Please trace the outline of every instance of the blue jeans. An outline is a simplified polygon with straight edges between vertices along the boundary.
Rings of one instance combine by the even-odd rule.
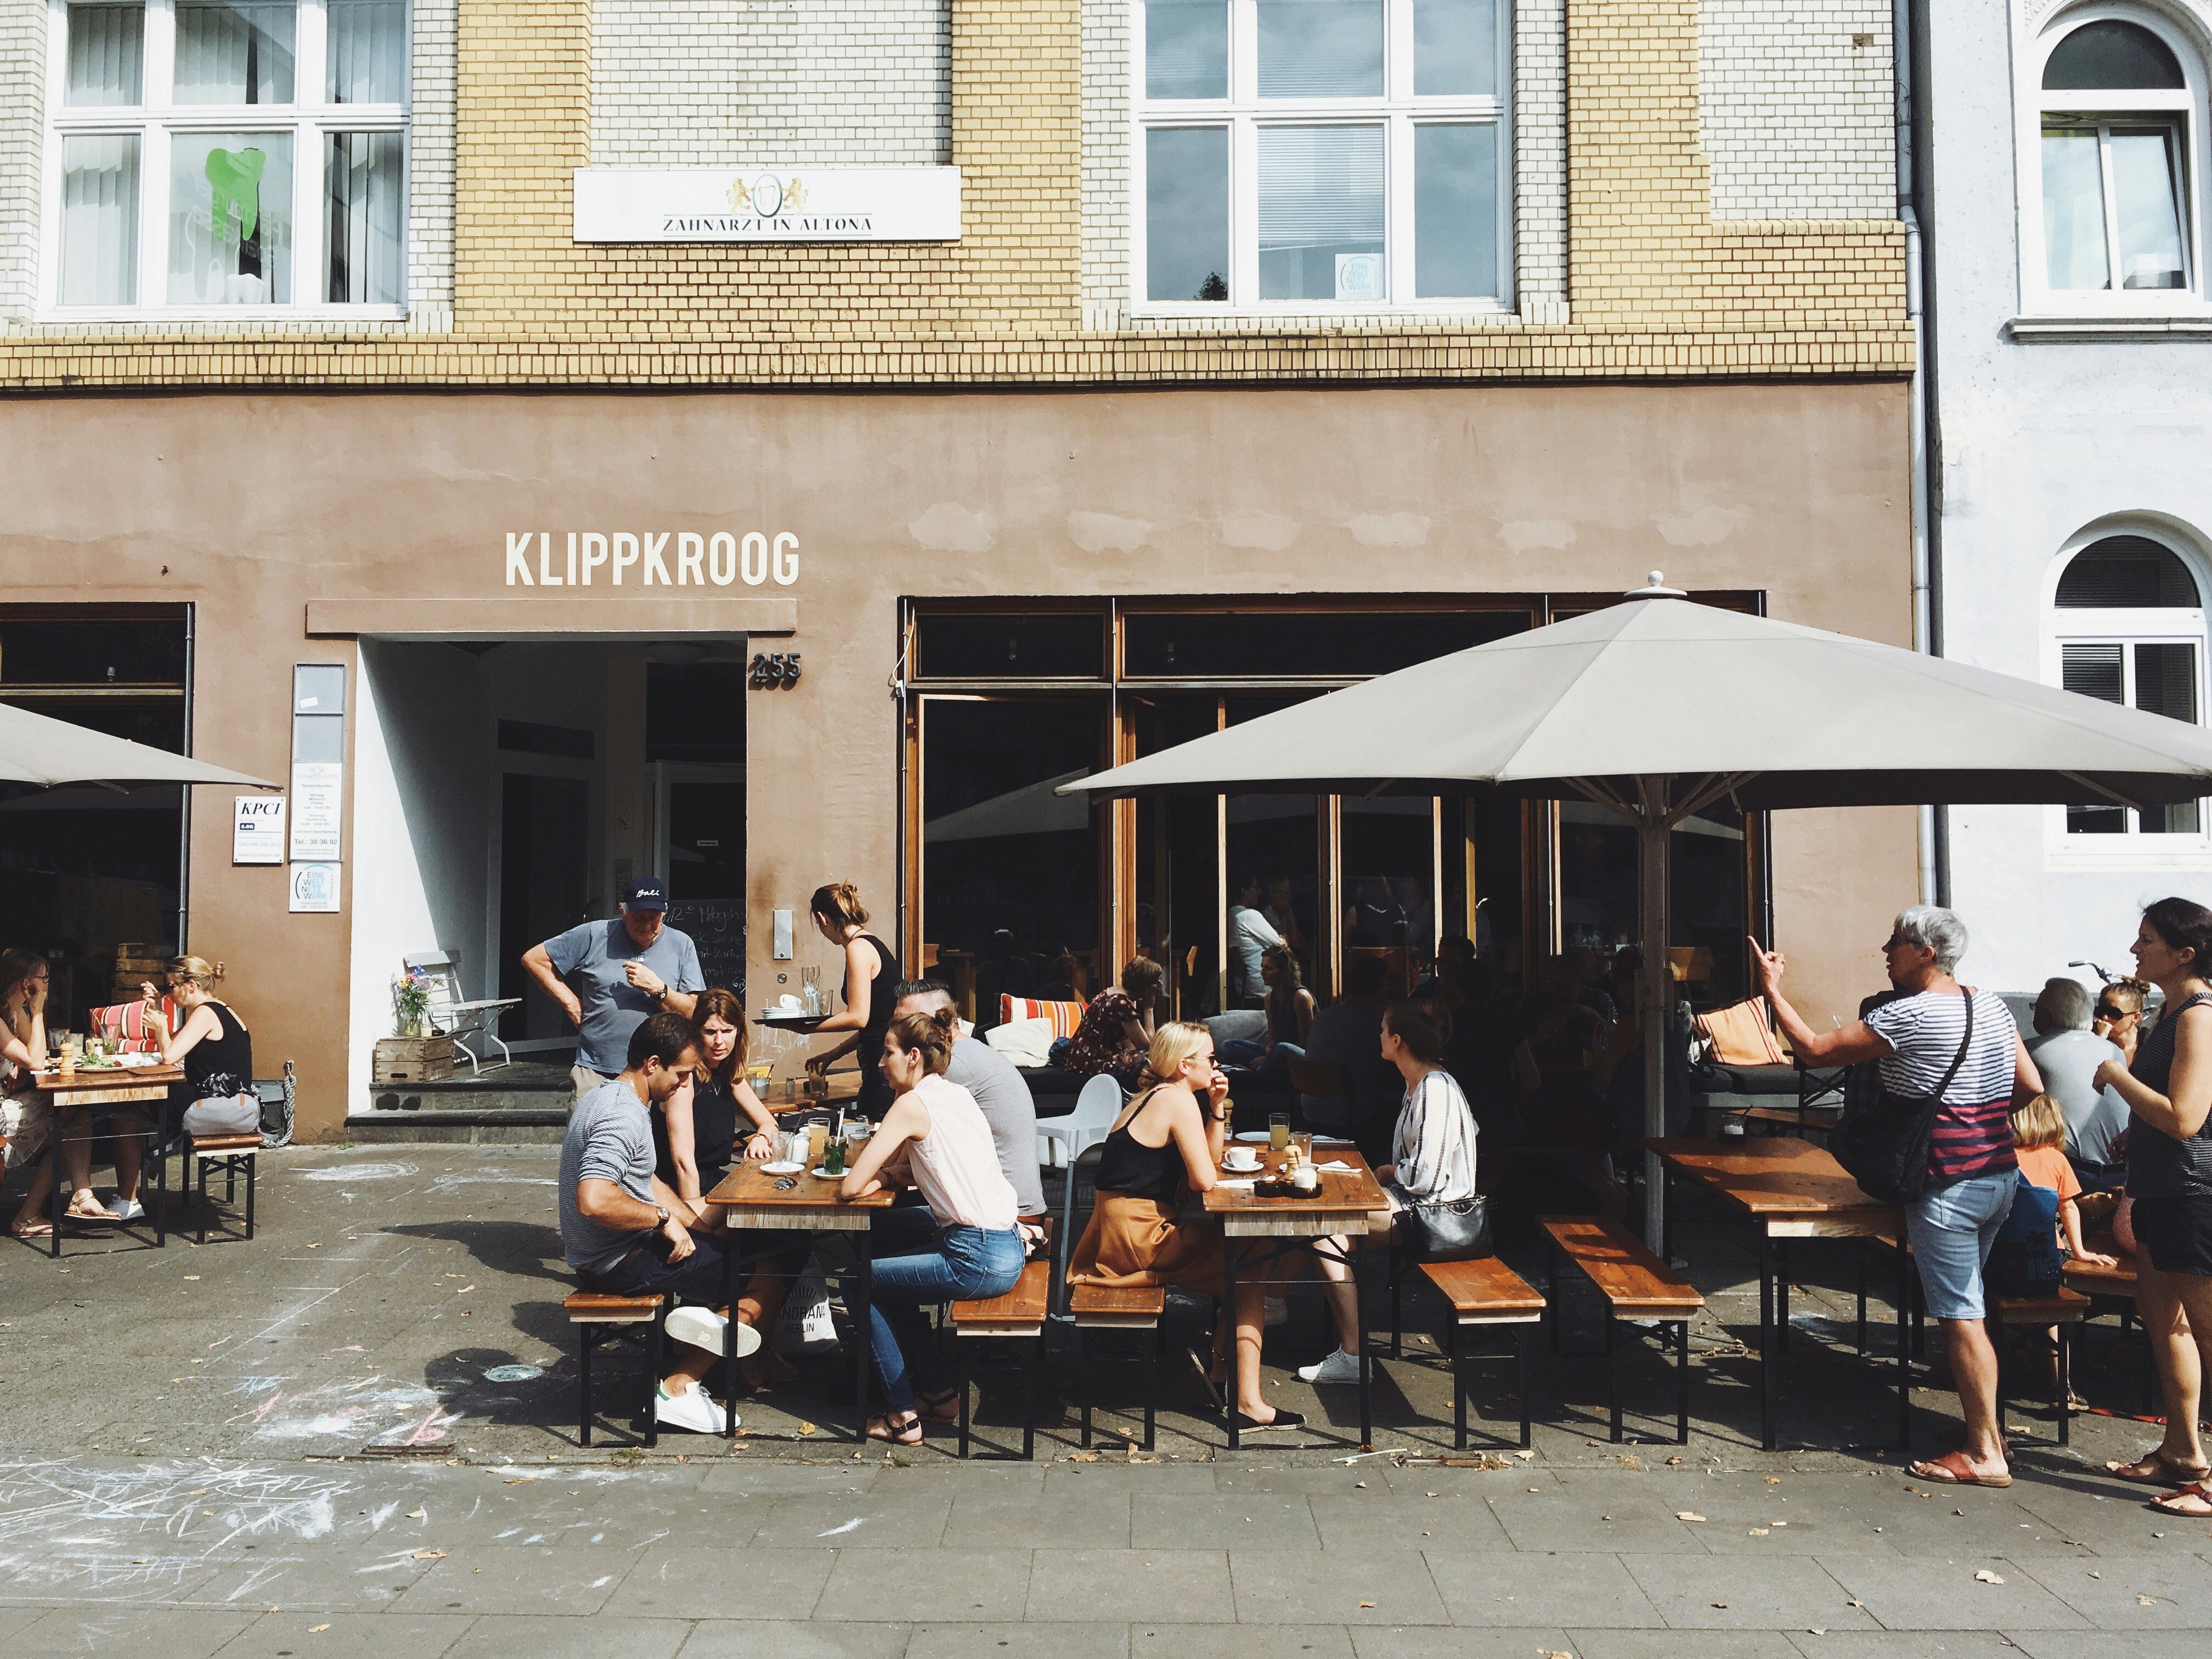
[[[958,1225],[945,1228],[930,1248],[874,1261],[871,1304],[871,1346],[888,1407],[894,1413],[914,1409],[917,1388],[935,1395],[951,1384],[951,1372],[939,1353],[923,1308],[940,1302],[998,1296],[1012,1288],[1024,1269],[1025,1250],[1018,1229],[994,1231]],[[885,1243],[921,1224],[929,1213],[925,1208],[917,1213],[890,1212],[901,1220],[874,1231]]]
[[[1961,1181],[1930,1193],[1905,1207],[1907,1230],[1929,1315],[1938,1320],[1972,1320],[1984,1317],[1983,1271],[2011,1207],[2019,1182],[2018,1170],[2009,1168],[1996,1173]]]

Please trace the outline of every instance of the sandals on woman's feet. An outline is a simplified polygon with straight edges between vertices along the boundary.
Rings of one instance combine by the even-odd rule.
[[[2208,1489],[2207,1480],[2200,1480],[2153,1500],[2153,1507],[2166,1514],[2185,1518],[2204,1519],[2212,1517],[2212,1489]]]
[[[107,1210],[94,1200],[90,1208],[82,1208],[73,1200],[64,1211],[64,1218],[69,1220],[98,1224],[119,1224],[124,1218],[121,1215]]]
[[[10,1227],[11,1236],[19,1239],[51,1239],[53,1232],[52,1224],[42,1216],[33,1216],[27,1213],[19,1215]]]
[[[866,1435],[869,1438],[902,1446],[920,1446],[923,1442],[922,1419],[917,1415],[903,1424],[894,1426],[887,1415],[869,1418]]]
[[[2156,1449],[2131,1464],[2111,1460],[2105,1464],[2108,1472],[2123,1480],[2136,1483],[2170,1487],[2203,1480],[2212,1471],[2203,1467],[2191,1468],[2172,1462],[2160,1449]]]
[[[920,1418],[923,1420],[944,1424],[957,1423],[959,1395],[957,1390],[949,1389],[937,1394],[918,1393],[916,1397]]]
[[[1908,1472],[1911,1477],[1931,1484],[1957,1486],[2008,1487],[2014,1481],[2008,1473],[1988,1475],[1978,1475],[1972,1473],[1963,1453],[1954,1452],[1941,1458],[1917,1462],[1910,1466]]]

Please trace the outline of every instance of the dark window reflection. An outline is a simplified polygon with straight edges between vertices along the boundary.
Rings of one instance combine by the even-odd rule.
[[[997,613],[967,615],[923,614],[917,622],[916,677],[939,679],[1055,677],[1101,678],[1104,669],[1104,621],[1099,613]]]
[[[1217,798],[1210,795],[1140,799],[1136,804],[1136,934],[1139,952],[1166,966],[1169,1008],[1173,1018],[1195,1018],[1220,1011],[1218,957],[1222,919],[1217,883]],[[1215,730],[1218,716],[1217,698],[1212,695],[1124,699],[1139,757],[1159,751]]]
[[[1320,814],[1323,798],[1310,794],[1243,794],[1227,798],[1228,951],[1225,1006],[1234,1008],[1261,1007],[1267,989],[1261,975],[1261,958],[1267,945],[1279,939],[1291,950],[1304,984],[1319,985],[1322,971],[1319,908]],[[1307,701],[1316,692],[1230,696],[1224,701],[1226,723],[1232,726]]]
[[[1103,762],[1103,705],[1091,699],[976,701],[940,696],[923,700],[921,726],[924,951],[936,951],[938,969],[956,984],[963,1009],[982,1027],[998,1023],[1000,995],[1060,1000],[1088,994],[1107,983],[1113,971],[1100,961],[1101,813],[1094,813],[1085,798],[1057,796],[1055,787],[1098,769]]]
[[[185,666],[184,634],[180,617],[160,620],[70,620],[21,617],[0,618],[0,684],[183,684]]]
[[[1742,941],[1746,932],[1746,842],[1741,816],[1721,802],[1678,825],[1671,838],[1670,960],[1680,993],[1700,1008],[1736,1000],[1745,994]],[[1560,930],[1562,947],[1586,979],[1595,983],[1613,952],[1638,941],[1640,898],[1636,832],[1630,824],[1596,803],[1565,799],[1559,805]]]
[[[1134,613],[1126,617],[1125,672],[1134,677],[1185,678],[1208,676],[1243,678],[1364,676],[1385,673],[1524,630],[1530,625],[1528,612],[1478,611],[1461,613],[1280,613],[1243,615]]]

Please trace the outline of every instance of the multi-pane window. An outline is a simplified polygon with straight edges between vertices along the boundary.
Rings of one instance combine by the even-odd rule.
[[[2194,724],[2202,721],[2204,620],[2197,581],[2175,551],[2146,537],[2124,535],[2100,538],[2075,555],[2062,574],[2056,598],[2060,680],[2068,690]],[[2069,835],[2200,835],[2203,828],[2203,802],[2194,801],[2137,811],[2115,805],[2069,806],[2064,817]]]
[[[2059,38],[2045,59],[2040,81],[2043,287],[2071,303],[2097,295],[2144,296],[2128,304],[2157,303],[2157,294],[2194,290],[2191,135],[2197,97],[2174,47],[2143,24],[2110,17],[2086,22]]]
[[[1507,94],[1510,82],[1499,0],[1140,0],[1135,69],[1139,177],[1134,299],[1147,308],[1501,307],[1509,289]]]
[[[398,307],[404,301],[408,9],[400,0],[54,0],[51,65],[47,297],[55,311],[186,314],[222,308]]]

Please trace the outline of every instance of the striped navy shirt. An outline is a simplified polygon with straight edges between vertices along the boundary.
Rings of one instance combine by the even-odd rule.
[[[2016,1167],[2009,1118],[2015,1071],[2016,1027],[2004,1001],[1992,992],[1975,992],[1972,1044],[1945,1093],[1933,1130],[1929,1171],[1940,1186]],[[1878,1062],[1882,1088],[1891,1094],[1923,1099],[1932,1096],[1957,1055],[1965,1029],[1966,997],[1962,994],[1923,992],[1881,1005],[1865,1014],[1865,1024],[1890,1044],[1894,1053]]]

